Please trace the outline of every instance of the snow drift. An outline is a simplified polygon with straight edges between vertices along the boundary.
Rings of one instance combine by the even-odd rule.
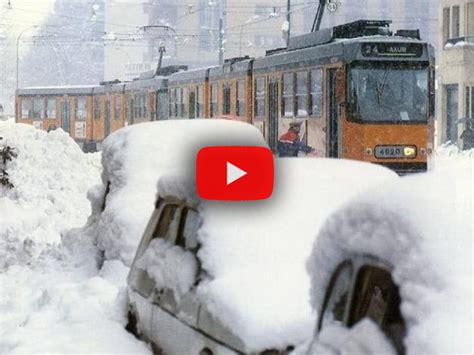
[[[407,325],[407,334],[404,341],[408,354],[427,353],[431,354],[472,353],[472,242],[474,226],[473,201],[474,161],[460,157],[447,162],[433,173],[407,177],[358,197],[332,215],[327,221],[319,234],[308,263],[308,269],[311,276],[312,309],[320,310],[329,279],[336,266],[351,255],[363,254],[375,256],[393,266],[394,281],[398,284],[402,301],[401,309]],[[370,338],[365,338],[367,343],[371,342]]]

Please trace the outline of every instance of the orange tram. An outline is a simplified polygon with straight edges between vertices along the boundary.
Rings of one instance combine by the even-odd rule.
[[[401,173],[426,171],[428,158],[433,148],[434,132],[434,51],[431,45],[421,41],[417,30],[400,30],[393,34],[390,30],[390,21],[370,21],[362,20],[291,38],[287,47],[268,51],[263,58],[230,58],[221,66],[188,70],[182,66],[169,66],[131,82],[105,82],[95,86],[28,88],[18,89],[16,93],[16,122],[30,124],[45,130],[61,128],[72,136],[85,151],[100,150],[101,143],[108,134],[124,126],[149,121],[173,119],[224,118],[248,122],[259,128],[273,151],[277,153],[279,137],[286,132],[293,121],[300,123],[300,139],[314,149],[313,156],[353,159],[381,164]]]

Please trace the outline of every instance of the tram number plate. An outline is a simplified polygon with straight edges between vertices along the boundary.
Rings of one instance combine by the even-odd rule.
[[[378,158],[404,158],[404,147],[402,146],[377,146],[375,149],[375,157]]]

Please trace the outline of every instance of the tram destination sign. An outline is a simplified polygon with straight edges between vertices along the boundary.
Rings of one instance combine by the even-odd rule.
[[[423,53],[423,45],[420,43],[364,43],[362,46],[362,55],[365,57],[421,57]]]

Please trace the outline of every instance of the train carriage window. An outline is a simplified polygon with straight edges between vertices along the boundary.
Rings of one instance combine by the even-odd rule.
[[[54,119],[56,116],[56,99],[54,98],[47,98],[46,101],[45,118]]]
[[[311,113],[310,111],[311,116],[316,117],[322,117],[323,88],[322,90],[323,79],[322,81],[323,74],[322,69],[315,69],[310,71],[310,86],[311,90],[310,103]]]
[[[231,110],[231,86],[228,84],[224,84],[223,87],[223,100],[222,111],[224,115],[226,114],[230,114]]]
[[[120,119],[121,111],[121,96],[119,95],[115,95],[114,100],[114,117],[117,121],[118,120]]]
[[[254,113],[255,117],[264,117],[265,115],[265,79],[264,77],[260,77],[255,79],[255,103],[254,101],[255,108]]]
[[[211,89],[210,108],[210,116],[212,117],[216,117],[217,115],[217,84],[212,84],[210,88]]]
[[[196,117],[200,118],[203,117],[204,111],[204,103],[203,86],[201,85],[199,86],[198,87],[196,93],[197,96],[196,101],[197,102],[196,109]]]
[[[76,100],[75,115],[76,113],[76,120],[81,121],[87,120],[86,119],[86,98],[84,97],[78,97]]]
[[[34,98],[33,101],[33,107],[32,114],[32,118],[37,119],[45,118],[44,117],[44,111],[43,106],[44,104],[43,99],[39,98]]]
[[[188,99],[188,88],[182,88],[181,107],[182,114],[181,117],[186,118],[188,115],[188,109],[187,105]]]
[[[100,102],[99,97],[95,97],[94,100],[94,118],[95,120],[99,120],[100,118]]]
[[[21,117],[25,119],[31,118],[32,117],[33,105],[33,100],[28,98],[23,98],[21,101]]]
[[[283,75],[282,98],[282,112],[284,117],[294,117],[294,73],[288,73]]]
[[[296,72],[296,115],[299,117],[304,117],[308,115],[308,74],[306,71]]]
[[[239,80],[237,83],[237,93],[236,112],[237,116],[244,116],[246,108],[245,107],[245,84],[244,80]]]
[[[181,106],[182,100],[182,88],[177,88],[176,91],[176,105],[177,109],[176,114],[177,117],[182,117],[182,104]]]
[[[142,117],[145,118],[149,118],[148,115],[149,115],[148,108],[148,95],[145,93],[141,95],[142,99],[142,103],[141,101],[142,107]]]

